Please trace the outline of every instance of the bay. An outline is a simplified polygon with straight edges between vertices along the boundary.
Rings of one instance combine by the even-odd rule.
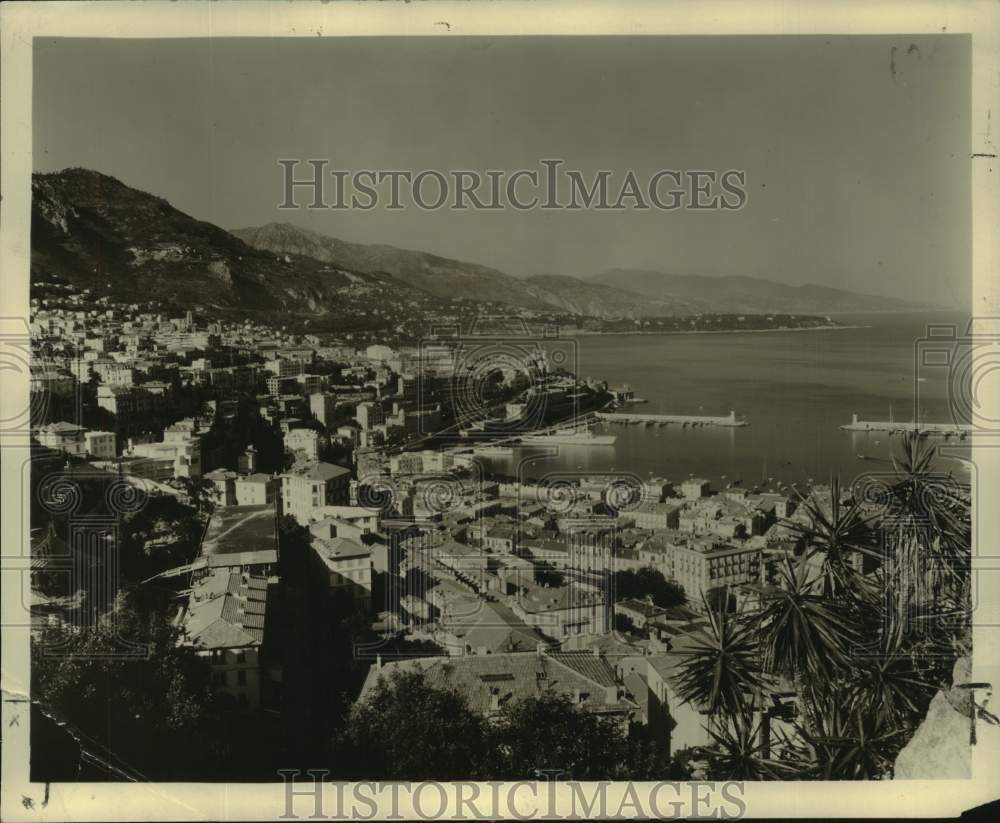
[[[527,478],[622,472],[680,480],[692,475],[708,478],[717,489],[737,481],[747,485],[827,483],[835,473],[847,481],[862,473],[885,471],[885,467],[862,457],[887,458],[901,436],[884,433],[851,433],[840,429],[856,412],[861,419],[955,423],[954,400],[964,390],[946,365],[925,365],[924,348],[951,349],[954,345],[941,335],[953,329],[959,339],[965,332],[969,317],[949,312],[837,315],[833,319],[856,328],[751,333],[598,335],[575,338],[578,374],[629,387],[648,403],[632,406],[632,411],[700,415],[727,415],[732,409],[750,425],[737,429],[601,425],[594,430],[618,436],[613,447],[558,446],[549,449],[517,448],[511,458],[490,459],[487,466],[495,472]],[[942,465],[967,478],[960,456],[969,446],[955,439],[936,438],[942,445]],[[927,343],[931,326],[936,336]]]

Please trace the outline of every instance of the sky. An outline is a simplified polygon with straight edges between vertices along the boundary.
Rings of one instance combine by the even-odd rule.
[[[391,244],[493,266],[518,276],[549,273],[589,276],[610,268],[641,268],[680,274],[757,276],[791,284],[813,283],[961,308],[968,306],[971,283],[970,38],[964,35],[921,36],[378,38],[102,40],[37,39],[34,66],[34,168],[41,173],[78,165],[115,176],[128,185],[156,194],[196,218],[231,229],[283,220],[348,241]],[[278,158],[326,158],[335,169],[539,170],[539,159],[557,157],[589,177],[604,168],[619,182],[630,168],[642,181],[660,169],[745,170],[748,202],[739,211],[571,211],[333,210],[280,210],[282,174]]]

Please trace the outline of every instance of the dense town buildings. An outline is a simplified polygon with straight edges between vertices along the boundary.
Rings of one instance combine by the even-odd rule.
[[[170,318],[147,307],[129,306],[98,312],[37,301],[33,326],[49,367],[31,385],[49,414],[33,430],[37,443],[68,460],[87,460],[159,494],[172,494],[204,509],[205,526],[194,562],[163,573],[186,581],[176,619],[186,642],[211,663],[214,685],[246,712],[279,711],[282,650],[270,642],[272,627],[282,621],[279,538],[284,517],[301,526],[309,545],[307,574],[332,600],[349,604],[359,618],[440,650],[417,660],[373,662],[358,699],[364,699],[380,676],[409,669],[459,689],[474,708],[489,717],[505,704],[553,683],[580,708],[658,729],[671,752],[705,741],[702,711],[678,701],[675,685],[676,651],[705,629],[700,609],[713,592],[726,591],[737,608],[753,601],[741,594],[764,581],[771,553],[789,550],[789,535],[781,524],[795,512],[793,500],[778,491],[730,487],[715,494],[707,480],[648,478],[633,501],[609,476],[578,476],[569,481],[570,506],[555,505],[544,488],[526,481],[486,476],[471,444],[429,442],[424,439],[457,422],[447,345],[433,355],[377,343],[358,349],[341,340],[284,333],[250,321],[203,323],[192,315]],[[622,595],[609,583],[618,572],[652,569],[683,589],[688,608]],[[540,393],[558,402],[591,388],[562,373],[551,384],[520,390],[503,404],[511,420],[526,413]],[[614,627],[627,618],[630,635]]]

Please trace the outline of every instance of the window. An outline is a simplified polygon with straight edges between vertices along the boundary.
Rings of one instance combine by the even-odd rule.
[[[247,684],[246,672],[242,670],[237,672],[237,681],[238,685],[243,686]]]
[[[228,685],[228,672],[223,671],[219,673],[219,681],[222,686]]]
[[[236,662],[239,664],[244,664],[246,661],[246,655],[244,650],[238,650],[236,653]]]

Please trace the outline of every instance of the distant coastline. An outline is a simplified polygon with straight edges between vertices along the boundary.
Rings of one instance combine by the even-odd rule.
[[[796,327],[753,329],[706,329],[696,330],[618,331],[564,330],[568,336],[623,336],[680,335],[729,334],[803,332],[827,330],[844,330],[872,328],[872,324],[823,324],[825,325]]]

